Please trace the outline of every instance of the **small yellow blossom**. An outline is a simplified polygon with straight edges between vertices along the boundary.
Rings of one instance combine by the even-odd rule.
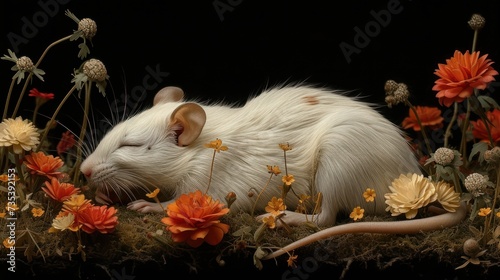
[[[490,214],[491,212],[491,208],[489,207],[485,208],[480,208],[479,212],[478,213],[479,216],[483,216],[484,217]]]
[[[6,216],[6,212],[0,212],[0,218],[4,218]]]
[[[365,197],[366,202],[373,202],[376,196],[375,190],[371,188],[367,188],[365,192],[363,194],[364,199]]]
[[[359,206],[358,206],[354,208],[350,215],[350,219],[351,218],[355,221],[359,219],[362,219],[364,214],[364,209],[363,209]]]
[[[43,215],[44,214],[44,210],[40,208],[32,208],[31,212],[32,212],[33,217],[39,217]]]
[[[63,210],[69,212],[76,212],[83,209],[84,208],[90,206],[90,200],[86,199],[84,194],[74,194],[63,202]]]
[[[4,247],[9,249],[13,246],[15,245],[15,239],[11,239],[8,237],[4,239],[3,244]]]
[[[7,174],[3,174],[1,175],[0,176],[0,181],[6,183],[9,181],[8,175]],[[15,177],[15,181],[19,181],[20,179],[16,174]]]
[[[269,215],[269,216],[263,218],[262,221],[268,228],[273,229],[276,227],[276,220],[274,216],[273,215]]]
[[[20,116],[14,119],[11,118],[3,120],[0,124],[0,146],[8,147],[12,147],[14,154],[20,154],[24,151],[29,151],[33,150],[38,146],[39,142],[39,133],[33,123],[26,119],[23,120]]]
[[[153,198],[157,197],[158,194],[160,190],[158,189],[160,188],[156,188],[155,190],[150,193],[149,193],[145,195],[149,198]]]
[[[497,211],[496,216],[500,218],[500,212],[498,212]]]
[[[5,209],[8,211],[15,211],[19,210],[19,206],[18,208],[17,204],[12,204],[14,205],[9,205],[5,206]]]
[[[273,173],[274,175],[278,175],[282,172],[281,171],[278,166],[273,166],[267,165],[268,173]]]
[[[290,143],[283,144],[285,143],[280,143],[279,146],[283,151],[287,151],[292,150],[292,147],[288,144]]]
[[[222,145],[222,140],[217,138],[216,140],[210,142],[210,143],[203,145],[207,148],[211,148],[215,150],[217,152],[224,151],[228,150],[228,147]]]
[[[273,197],[268,203],[269,204],[265,207],[265,211],[272,214],[274,216],[276,216],[280,214],[280,212],[286,210],[286,206],[282,198]]]
[[[295,182],[294,176],[290,174],[286,175],[285,174],[282,178],[282,182],[286,184],[288,186],[292,185],[293,182]]]
[[[291,254],[293,255],[290,255],[287,261],[288,267],[295,268],[297,267],[296,262],[296,261],[298,257],[298,255]]]

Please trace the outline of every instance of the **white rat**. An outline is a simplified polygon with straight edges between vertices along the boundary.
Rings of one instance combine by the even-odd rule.
[[[81,163],[81,172],[87,177],[90,187],[97,187],[96,200],[102,203],[113,203],[126,198],[135,199],[134,190],[141,189],[148,192],[157,187],[171,199],[162,203],[163,208],[182,194],[205,189],[209,180],[213,151],[203,145],[219,138],[229,149],[216,155],[209,193],[213,198],[221,200],[231,191],[238,197],[231,207],[233,211],[251,212],[256,197],[248,197],[249,190],[262,190],[268,179],[267,165],[278,165],[284,172],[284,155],[278,144],[287,143],[293,148],[286,153],[287,171],[295,177],[292,187],[296,194],[322,194],[321,212],[313,218],[320,227],[333,226],[296,242],[267,256],[271,258],[322,238],[341,233],[360,232],[405,233],[436,229],[455,225],[465,217],[464,205],[459,211],[429,218],[406,221],[362,223],[361,222],[334,227],[338,213],[350,213],[354,207],[366,204],[362,194],[368,187],[376,190],[376,207],[364,207],[367,215],[381,215],[385,213],[384,194],[390,192],[388,185],[401,174],[412,173],[422,174],[419,165],[401,130],[383,116],[371,105],[336,91],[304,86],[291,86],[270,89],[251,99],[242,107],[185,101],[181,88],[167,87],[156,93],[152,107],[118,124],[106,134],[94,151]],[[255,212],[261,212],[273,196],[281,197],[281,176],[273,176],[273,181],[259,198]],[[283,220],[292,226],[306,221],[306,216],[293,211],[298,202],[296,196],[289,193],[286,199],[287,210]],[[127,208],[142,212],[165,211],[158,204],[140,199],[131,202]]]

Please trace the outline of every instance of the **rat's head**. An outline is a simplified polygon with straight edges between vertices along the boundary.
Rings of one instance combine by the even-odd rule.
[[[157,187],[167,192],[173,192],[177,182],[186,171],[190,159],[185,154],[186,147],[196,140],[201,132],[206,120],[206,114],[202,107],[195,103],[182,102],[183,96],[183,91],[175,87],[168,87],[161,90],[156,94],[152,107],[118,124],[107,133],[96,148],[82,163],[80,169],[87,179],[90,187],[96,188],[96,201],[105,204],[116,202],[125,203],[129,201],[144,197],[143,194],[151,191]]]

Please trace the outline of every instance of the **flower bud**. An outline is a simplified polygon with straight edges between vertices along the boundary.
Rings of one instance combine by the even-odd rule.
[[[23,71],[32,72],[35,67],[32,61],[29,57],[25,56],[21,56],[16,62],[16,64],[19,70]]]
[[[83,66],[83,73],[92,81],[102,82],[103,81],[107,78],[107,71],[104,65],[100,60],[96,59],[91,59],[87,61],[86,61]]]
[[[478,14],[473,14],[471,18],[468,22],[469,26],[474,30],[479,30],[483,28],[485,24],[485,18]]]
[[[83,33],[83,35],[86,39],[90,39],[95,36],[95,35],[97,31],[97,26],[95,21],[91,19],[87,18],[84,18],[78,22],[78,30],[81,30]]]

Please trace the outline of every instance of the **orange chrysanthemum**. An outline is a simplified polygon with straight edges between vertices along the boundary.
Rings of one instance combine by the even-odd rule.
[[[492,140],[496,143],[500,142],[500,109],[494,109],[494,110],[486,112],[486,115],[491,124],[488,124],[489,132],[490,130]],[[490,142],[488,131],[484,122],[480,118],[476,121],[471,121],[472,129],[472,133],[475,139],[479,139],[483,142]]]
[[[172,238],[174,242],[185,242],[192,247],[196,248],[204,242],[214,246],[220,242],[229,229],[229,225],[220,222],[220,218],[230,211],[225,205],[198,190],[191,193],[181,195],[175,202],[167,205],[167,216],[160,221],[167,225],[168,230],[172,233]]]
[[[421,122],[422,126],[427,127],[433,130],[433,129],[442,128],[444,119],[441,115],[441,110],[436,107],[420,106],[415,106],[415,109]],[[410,107],[409,112],[409,116],[404,119],[402,123],[402,128],[407,129],[411,128],[415,131],[420,131],[421,129],[414,112]]]
[[[85,232],[90,234],[97,230],[98,231],[104,234],[110,233],[114,231],[118,222],[118,218],[116,215],[117,211],[114,207],[102,206],[96,206],[92,205],[91,207],[87,207],[82,210],[78,213],[78,222],[82,225],[81,229]]]
[[[55,157],[52,155],[46,155],[42,151],[38,152],[33,152],[30,154],[25,156],[23,164],[30,169],[31,174],[37,174],[43,176],[45,176],[50,179],[54,177],[59,178],[62,174],[58,169],[64,165],[64,163],[59,157]]]
[[[48,196],[57,201],[62,202],[69,198],[74,194],[76,194],[80,193],[80,189],[75,187],[73,184],[69,183],[60,183],[57,178],[53,177],[51,180],[51,182],[47,181],[45,183],[45,187],[42,187],[42,189]]]
[[[470,54],[468,50],[464,55],[456,49],[453,57],[446,60],[446,64],[439,64],[434,74],[440,77],[435,83],[432,89],[439,92],[435,95],[439,100],[440,104],[449,107],[455,102],[461,102],[473,94],[474,89],[485,89],[490,82],[496,79],[492,76],[499,75],[497,71],[491,67],[492,61],[487,58],[488,54],[479,57],[480,52],[473,52]]]

